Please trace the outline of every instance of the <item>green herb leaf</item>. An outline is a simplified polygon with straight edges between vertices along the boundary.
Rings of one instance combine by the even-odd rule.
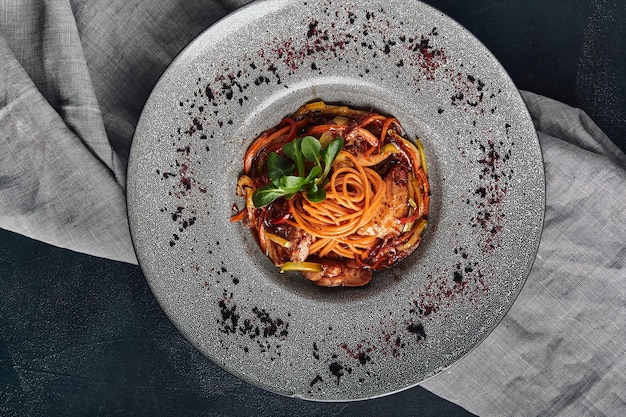
[[[288,159],[272,151],[268,156],[267,167],[268,165],[268,177],[276,186],[279,179],[284,176],[292,174],[294,169],[294,163]]]
[[[330,142],[321,152],[321,156],[323,160],[324,164],[324,170],[322,178],[325,178],[328,174],[332,166],[333,162],[343,147],[344,141],[342,137],[338,137]]]
[[[296,176],[283,176],[278,180],[278,185],[281,189],[285,191],[285,194],[295,193],[299,191],[308,183],[307,179],[302,177]]]
[[[286,157],[274,152],[269,153],[267,162],[268,176],[271,182],[255,191],[252,197],[255,207],[261,207],[268,204],[281,197],[293,198],[296,193],[302,191],[306,199],[312,202],[322,202],[326,197],[326,193],[322,187],[335,159],[343,147],[343,139],[338,137],[322,149],[319,140],[311,136],[296,139],[282,146],[282,151]],[[315,163],[306,175],[306,160]],[[298,175],[294,175],[294,164]]]
[[[304,177],[305,175],[305,164],[304,157],[301,150],[301,145],[302,139],[298,138],[282,146],[282,150],[284,154],[290,158],[296,163],[297,171],[299,176]]]
[[[324,189],[320,188],[315,184],[313,183],[311,186],[309,191],[305,193],[305,198],[311,202],[315,203],[319,202],[324,201],[326,197],[326,193]]]
[[[316,163],[318,165],[320,165],[321,151],[321,145],[318,139],[311,136],[307,136],[302,138],[301,147],[301,151],[303,155],[308,161]]]
[[[269,204],[278,198],[284,196],[288,195],[289,193],[282,189],[276,186],[272,183],[270,183],[265,186],[256,190],[255,191],[252,196],[254,207],[260,207]]]
[[[307,183],[308,182],[312,182],[321,175],[323,171],[321,167],[317,165],[311,168],[311,170],[306,178]]]

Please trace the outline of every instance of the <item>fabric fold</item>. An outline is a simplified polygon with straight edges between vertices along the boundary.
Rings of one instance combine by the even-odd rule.
[[[123,186],[125,168],[116,161],[105,132],[101,113],[95,96],[73,13],[68,0],[46,0],[34,8],[30,1],[5,3],[4,18],[0,31],[4,38],[5,44],[28,77],[53,109],[57,112],[67,126],[98,159],[114,172],[119,183]],[[5,60],[5,65],[11,65]]]
[[[524,91],[524,97],[537,128],[544,159],[546,179],[546,209],[543,233],[536,258],[524,288],[508,313],[492,333],[477,348],[448,370],[422,384],[424,388],[465,408],[471,412],[484,417],[505,415],[528,416],[548,415],[553,416],[619,416],[626,408],[626,396],[623,389],[626,384],[626,314],[626,171],[623,164],[624,156],[583,112],[547,98]]]
[[[526,91],[521,91],[522,96],[529,110],[537,131],[563,140],[576,147],[602,155],[622,169],[626,169],[626,155],[610,139],[585,112],[580,109],[572,107],[558,101]]]
[[[0,165],[2,169],[0,176],[0,227],[57,246],[92,255],[136,264],[126,218],[125,195],[110,168],[76,134],[42,94],[12,53],[4,39],[0,36],[0,78],[3,92],[0,110]]]

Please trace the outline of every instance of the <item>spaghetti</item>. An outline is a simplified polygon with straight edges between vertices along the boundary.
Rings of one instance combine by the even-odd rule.
[[[237,194],[246,198],[245,208],[232,216],[230,221],[241,221],[250,228],[267,256],[283,271],[299,271],[308,279],[322,286],[358,286],[367,284],[372,279],[372,271],[388,268],[413,252],[420,242],[428,217],[430,191],[424,153],[420,142],[413,143],[406,138],[398,119],[374,112],[316,102],[303,106],[276,127],[262,133],[248,149],[244,157],[244,168],[238,182]],[[302,145],[303,159],[292,150]]]

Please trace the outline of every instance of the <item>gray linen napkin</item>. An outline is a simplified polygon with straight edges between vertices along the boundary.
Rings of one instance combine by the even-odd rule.
[[[136,262],[125,217],[125,196],[122,187],[124,164],[112,151],[103,124],[103,118],[96,99],[70,4],[65,1],[37,2],[33,1],[13,2],[4,1],[0,13],[0,147],[0,227],[59,246],[98,256],[129,262]]]
[[[126,163],[134,126],[152,86],[181,48],[207,26],[247,1],[193,1],[165,0],[158,2],[92,0],[0,1],[0,223],[0,227],[70,250],[136,264],[126,220],[124,185]],[[424,383],[424,387],[480,416],[591,415],[623,415],[626,404],[626,157],[582,111],[529,92],[522,92],[538,131],[545,162],[547,189],[546,224],[537,257],[525,287],[505,319],[482,344],[452,368]]]

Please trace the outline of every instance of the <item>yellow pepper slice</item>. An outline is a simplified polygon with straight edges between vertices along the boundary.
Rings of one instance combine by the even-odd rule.
[[[311,272],[321,272],[323,269],[321,263],[309,262],[287,262],[282,265],[280,272],[282,273],[288,271]]]

